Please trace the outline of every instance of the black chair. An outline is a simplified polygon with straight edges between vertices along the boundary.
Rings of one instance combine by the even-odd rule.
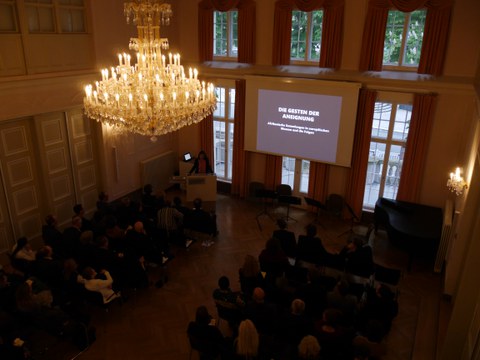
[[[315,209],[316,209],[315,222],[317,223],[324,228],[325,228],[325,226],[319,222],[320,212],[322,211],[326,211],[326,205],[319,201],[312,198],[306,197],[304,197],[304,199],[307,205]]]
[[[341,218],[345,202],[344,203],[344,199],[341,195],[337,194],[330,194],[327,199],[326,204],[327,211],[334,216]]]
[[[382,283],[395,287],[399,285],[398,284],[402,276],[402,271],[399,269],[390,268],[383,266],[379,264],[375,264],[374,275],[374,281]]]

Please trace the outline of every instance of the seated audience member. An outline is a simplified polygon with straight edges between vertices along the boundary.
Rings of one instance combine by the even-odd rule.
[[[219,277],[218,284],[219,288],[215,289],[213,293],[213,298],[217,307],[218,313],[220,318],[227,320],[229,324],[232,329],[236,329],[240,320],[242,315],[241,310],[244,307],[245,303],[242,297],[241,293],[232,291],[230,287],[230,280],[225,276]]]
[[[321,358],[330,359],[339,359],[350,358],[351,348],[351,343],[353,336],[353,328],[346,326],[342,312],[339,310],[330,308],[324,311],[322,319],[315,323],[315,335],[321,347]]]
[[[296,258],[297,254],[297,245],[295,235],[292,231],[287,231],[287,222],[283,219],[278,219],[277,222],[278,229],[274,231],[272,237],[276,238],[280,241],[280,245],[282,249],[288,257],[292,258]]]
[[[258,261],[251,255],[246,255],[244,262],[242,266],[239,270],[239,277],[241,289],[242,292],[247,299],[251,299],[254,289],[257,287],[264,287],[264,279],[261,273]]]
[[[259,334],[264,335],[273,335],[276,330],[277,322],[277,309],[275,305],[265,301],[265,293],[262,288],[258,287],[254,289],[252,299],[245,307],[244,312],[244,317],[250,319],[255,325],[257,329]]]
[[[85,211],[82,204],[75,204],[73,208],[74,216],[79,216],[82,220],[81,232],[88,231],[93,231],[93,225],[91,221],[89,219],[85,218]]]
[[[262,271],[266,272],[266,280],[270,285],[275,284],[276,279],[284,274],[286,270],[290,265],[288,258],[281,248],[279,240],[275,238],[270,238],[266,243],[265,249],[260,253],[259,258],[260,267]]]
[[[320,238],[316,236],[317,234],[317,229],[315,225],[310,224],[305,227],[306,233],[305,235],[300,235],[298,239],[297,252],[297,259],[305,262],[317,265],[327,265],[330,260],[330,255],[324,247]]]
[[[77,260],[78,264],[80,264],[82,268],[88,265],[91,266],[94,259],[96,246],[94,243],[94,234],[92,230],[88,230],[81,233],[79,241],[79,245],[77,253]]]
[[[294,357],[301,339],[307,335],[313,335],[314,329],[312,320],[305,315],[305,303],[299,299],[292,300],[290,311],[282,315],[279,320],[278,327],[278,339],[283,346],[283,350],[285,353],[292,354],[289,356]]]
[[[352,241],[347,244],[342,250],[339,255],[340,258],[344,259],[345,267],[346,272],[364,277],[368,277],[372,275],[374,271],[374,265],[372,248],[368,245],[364,245],[362,239],[358,237],[354,237]]]
[[[333,291],[329,292],[327,295],[327,307],[336,309],[342,312],[342,313],[349,322],[349,323],[353,323],[354,317],[356,313],[358,301],[357,297],[349,293],[349,285],[347,281],[341,280],[336,285]]]
[[[108,237],[110,249],[116,252],[121,252],[121,253],[125,252],[126,247],[125,230],[121,228],[118,224],[117,219],[112,215],[108,215],[105,220],[105,235]]]
[[[0,273],[0,311],[3,312],[13,313],[15,309],[15,295],[16,289],[18,285],[14,282],[10,282],[6,273],[1,268]]]
[[[234,342],[234,347],[235,359],[242,360],[253,360],[260,359],[259,354],[259,348],[260,344],[259,335],[252,321],[248,319],[241,321],[238,330],[238,335]]]
[[[234,292],[230,287],[230,282],[227,276],[221,276],[218,281],[218,288],[214,290],[213,294],[213,298],[216,304],[226,308],[238,309],[244,307],[245,303],[240,292]]]
[[[71,226],[65,229],[63,233],[61,246],[60,247],[60,252],[59,256],[64,259],[74,257],[72,258],[77,258],[78,254],[78,250],[80,245],[80,240],[82,224],[82,218],[78,216],[73,216]]]
[[[187,229],[203,233],[208,235],[212,237],[217,235],[216,215],[214,213],[210,213],[202,209],[203,202],[200,198],[196,198],[193,203],[193,210],[188,212],[185,216],[184,227]],[[214,244],[213,239],[207,239],[201,245],[208,247]]]
[[[358,352],[358,348],[359,350],[366,349],[368,354],[368,359],[378,360],[383,358],[386,354],[386,345],[382,343],[382,339],[384,334],[383,324],[376,320],[372,320],[368,322],[366,329],[365,335],[359,334],[353,338],[353,342],[354,354]]]
[[[359,312],[359,327],[364,329],[369,320],[378,320],[382,325],[383,331],[383,335],[386,335],[390,330],[392,321],[398,313],[398,304],[394,294],[388,286],[382,284],[374,288],[367,288],[366,293],[366,300]]]
[[[157,217],[157,226],[161,232],[163,236],[171,242],[177,243],[182,245],[186,245],[186,239],[183,232],[183,224],[184,218],[183,214],[173,207],[172,208],[169,201],[165,201],[164,205],[158,210]]]
[[[103,191],[99,193],[97,202],[96,203],[97,210],[101,212],[104,216],[111,214],[113,211],[113,209],[109,203],[109,194]]]
[[[115,213],[117,220],[118,226],[122,229],[127,229],[129,226],[133,226],[134,221],[136,221],[138,217],[138,205],[134,202],[127,196],[121,199],[120,203],[117,207]]]
[[[45,225],[42,226],[42,237],[44,244],[50,246],[56,254],[60,254],[62,243],[62,237],[63,239],[62,233],[58,230],[57,225],[57,219],[54,215],[50,214],[45,217]]]
[[[321,349],[317,339],[311,335],[306,335],[300,342],[298,349],[298,360],[320,360],[320,351]]]
[[[63,268],[63,260],[55,260],[53,257],[53,249],[49,246],[44,246],[36,252],[36,258],[34,270],[34,275],[44,283],[51,288],[58,288],[61,283],[61,271]]]
[[[12,250],[12,254],[11,255],[13,259],[18,259],[28,261],[34,261],[36,257],[36,253],[31,247],[26,237],[22,237],[17,240],[17,242],[15,245]]]
[[[217,358],[221,354],[225,354],[226,350],[226,342],[220,330],[215,325],[214,320],[205,306],[199,306],[196,311],[196,316],[195,321],[190,322],[188,326],[187,332],[192,348],[200,352],[200,359],[205,360],[212,360]]]
[[[174,208],[178,210],[180,212],[185,216],[187,215],[187,213],[191,211],[191,209],[183,205],[182,202],[181,198],[179,196],[175,196],[173,200],[173,204]]]
[[[307,284],[302,285],[298,287],[295,296],[305,302],[306,312],[307,315],[314,319],[320,318],[324,311],[326,306],[326,302],[327,290],[328,285],[325,280],[317,269],[311,268],[308,272],[308,280]],[[332,277],[333,283],[335,281]]]
[[[106,304],[121,296],[119,292],[115,292],[112,287],[113,283],[113,280],[110,274],[107,270],[101,270],[99,274],[92,267],[86,267],[83,272],[83,278],[79,279],[81,283],[83,283],[85,287],[88,291],[97,292],[102,295],[103,304]]]
[[[14,267],[21,271],[27,275],[31,274],[34,269],[35,261],[36,257],[36,253],[31,247],[26,237],[20,237],[12,249],[11,256],[11,261]]]
[[[146,215],[149,219],[155,219],[158,209],[158,203],[157,199],[155,195],[153,195],[153,186],[150,184],[146,184],[143,188],[142,200],[141,198],[143,208]]]
[[[126,232],[126,245],[129,252],[137,258],[139,259],[143,257],[146,261],[158,264],[162,264],[162,257],[160,252],[154,247],[153,240],[147,233],[144,228],[142,221],[137,221],[131,229]]]

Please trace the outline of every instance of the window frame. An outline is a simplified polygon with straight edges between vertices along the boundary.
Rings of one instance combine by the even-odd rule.
[[[216,89],[225,89],[224,113],[223,116],[217,116],[214,111],[212,116],[213,138],[213,160],[212,164],[213,170],[216,174],[218,180],[221,181],[231,183],[232,179],[234,142],[234,134],[235,128],[234,124],[235,118],[235,94],[236,90],[235,81],[219,79],[215,81],[216,83]],[[216,169],[217,165],[217,149],[216,144],[218,139],[216,135],[216,122],[223,123],[225,129],[223,141],[224,143],[224,170],[223,175],[219,175]],[[232,132],[230,135],[230,128],[232,128]]]
[[[292,25],[290,31],[290,64],[295,65],[302,65],[311,66],[318,65],[320,59],[322,48],[321,50],[321,45],[323,33],[324,9],[320,8],[308,12],[297,9],[293,9],[291,14],[292,20]],[[307,15],[307,28],[305,42],[305,55],[304,59],[291,57],[292,42],[293,26],[293,16],[294,12],[299,12],[303,13]],[[319,58],[311,60],[310,55],[310,50],[312,42],[313,32],[313,12],[318,11],[322,12],[322,21],[320,25],[321,30]]]
[[[20,31],[20,25],[18,16],[17,1],[13,0],[0,0],[0,5],[4,5],[10,7],[12,10],[12,20],[14,28],[13,30],[0,30],[0,34],[18,34]]]
[[[412,106],[413,102],[413,94],[379,92],[376,100],[375,101],[375,106],[379,103],[387,103],[392,105],[392,108],[386,137],[375,136],[372,134],[374,129],[372,120],[372,128],[370,132],[369,152],[372,142],[385,144],[385,151],[382,162],[381,171],[379,172],[380,180],[377,199],[384,196],[386,182],[388,175],[384,165],[389,160],[392,146],[399,146],[405,148],[408,140],[408,135],[403,139],[397,139],[393,137],[395,125],[395,121],[397,120],[397,110],[399,106],[404,105]],[[362,209],[364,211],[370,212],[374,210],[375,203],[369,204],[365,201],[369,175],[370,177],[372,174],[375,178],[376,172],[375,173],[376,165],[373,173],[368,171],[368,164],[367,166],[365,178],[365,185],[363,190]],[[402,168],[400,168],[400,174],[398,178],[398,183],[400,183],[401,179],[402,169],[405,164],[402,162]],[[413,110],[411,108],[410,115],[410,123]],[[398,184],[396,191],[398,193]],[[375,111],[373,115],[375,117]]]
[[[419,64],[415,65],[411,65],[405,64],[405,54],[407,49],[408,33],[411,22],[411,17],[413,12],[421,11],[425,11],[425,20],[427,15],[427,9],[421,8],[410,12],[403,12],[399,10],[395,9],[390,9],[389,12],[394,11],[398,12],[403,14],[404,20],[402,35],[402,39],[400,49],[398,65],[384,62],[384,59],[382,59],[382,70],[394,70],[408,72],[417,72]],[[385,51],[385,42],[387,41],[388,19],[387,21],[387,26],[385,29],[385,38],[383,48],[384,53]],[[421,56],[421,47],[420,49],[419,63]],[[424,22],[423,35],[424,36],[425,23]],[[422,38],[422,45],[423,43],[423,36]]]
[[[307,159],[302,159],[296,158],[289,156],[282,156],[282,166],[281,183],[290,185],[292,189],[292,194],[296,196],[307,196],[310,178],[310,167],[311,161]],[[286,161],[294,161],[294,166],[292,182],[289,181],[285,182],[284,180],[285,174],[284,170]],[[302,181],[304,175],[306,178],[306,191],[302,191]],[[308,171],[304,173],[303,168],[304,163],[308,163]]]
[[[213,13],[213,52],[212,57],[214,61],[238,61],[238,16],[239,12],[238,9],[233,9],[225,12],[214,10]],[[216,45],[215,47],[216,39],[216,26],[215,19],[216,13],[222,13],[227,15],[227,24],[226,45],[227,55],[215,55]],[[237,46],[236,54],[233,52],[232,47],[235,41],[234,34],[234,28],[235,24],[233,20],[233,14],[236,13],[237,17],[237,24],[236,22],[237,30],[237,36],[236,40]]]
[[[25,28],[30,35],[57,34],[88,34],[87,4],[87,0],[81,0],[83,5],[69,4],[61,4],[59,0],[52,0],[51,4],[35,2],[37,1],[29,2],[27,0],[22,2],[24,7],[25,15]],[[27,8],[35,8],[33,9],[44,8],[52,8],[53,31],[34,31],[30,30]],[[72,10],[81,11],[83,16],[83,31],[64,31],[62,28],[62,10],[69,10],[70,15]],[[38,9],[37,11],[37,17],[38,15]]]

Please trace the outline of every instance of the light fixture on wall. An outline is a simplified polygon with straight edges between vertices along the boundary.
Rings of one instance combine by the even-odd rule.
[[[180,61],[180,54],[165,54],[169,46],[168,39],[160,37],[160,25],[169,25],[172,14],[171,5],[157,0],[139,0],[124,4],[124,11],[128,24],[131,16],[137,27],[138,37],[130,39],[129,49],[136,51],[136,61],[134,65],[129,54],[118,54],[119,65],[102,70],[102,80],[85,87],[86,95],[84,99],[85,114],[90,118],[112,126],[119,130],[151,136],[153,142],[158,136],[175,131],[185,126],[197,123],[212,113],[217,105],[213,84],[199,81],[197,69],[189,68],[187,75]]]
[[[458,166],[455,171],[450,173],[450,177],[447,182],[447,186],[451,192],[454,192],[457,196],[462,194],[464,190],[468,188],[467,184],[461,175],[461,170]]]

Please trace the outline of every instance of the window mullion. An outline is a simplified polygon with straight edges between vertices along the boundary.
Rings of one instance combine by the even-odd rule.
[[[308,61],[310,60],[310,48],[312,36],[312,12],[308,12],[307,15],[307,27],[306,36],[305,55],[305,60]]]
[[[398,60],[399,66],[404,66],[404,55],[406,47],[407,38],[409,25],[411,13],[405,13],[405,17],[403,30],[402,35],[402,40],[400,49],[399,58]]]

